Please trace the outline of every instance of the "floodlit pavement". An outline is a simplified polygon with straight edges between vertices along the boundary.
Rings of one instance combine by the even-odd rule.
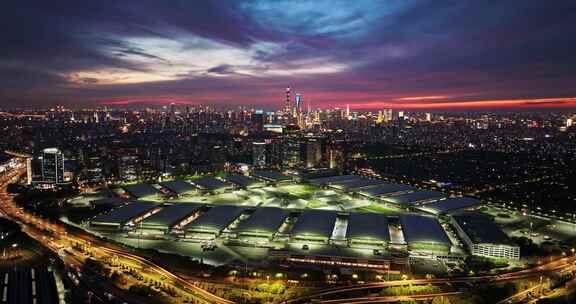
[[[398,227],[392,226],[394,225],[389,225],[390,239],[390,243],[393,244],[406,244],[402,230]]]
[[[335,223],[331,239],[336,240],[345,240],[348,225],[348,221],[341,218],[338,218]]]

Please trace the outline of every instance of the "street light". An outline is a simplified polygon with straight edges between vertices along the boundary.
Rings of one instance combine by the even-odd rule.
[[[542,283],[543,278],[541,275],[539,278],[539,286],[540,284],[539,288],[540,292],[539,293],[541,296],[542,292],[542,286],[543,288]]]

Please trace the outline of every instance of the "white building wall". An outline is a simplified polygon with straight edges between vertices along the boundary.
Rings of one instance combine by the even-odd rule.
[[[520,249],[518,246],[514,246],[494,244],[474,244],[471,249],[473,255],[489,257],[510,259],[513,260],[520,260]]]

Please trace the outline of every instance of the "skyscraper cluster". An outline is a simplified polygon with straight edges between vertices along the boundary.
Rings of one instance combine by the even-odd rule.
[[[286,122],[297,125],[302,128],[305,125],[307,117],[304,115],[303,106],[303,97],[301,93],[296,93],[292,99],[292,87],[288,86],[285,92],[285,98],[284,105],[282,111]]]

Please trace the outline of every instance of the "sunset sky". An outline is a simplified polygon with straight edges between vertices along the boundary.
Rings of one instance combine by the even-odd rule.
[[[159,1],[7,0],[0,3],[0,107],[26,106],[114,104],[118,105],[163,103],[237,105],[275,109],[282,104],[284,88],[289,85],[314,107],[349,106],[358,109],[388,108],[407,109],[576,108],[576,1],[565,0],[551,1],[533,0],[511,1],[414,1],[410,0],[288,1]]]

